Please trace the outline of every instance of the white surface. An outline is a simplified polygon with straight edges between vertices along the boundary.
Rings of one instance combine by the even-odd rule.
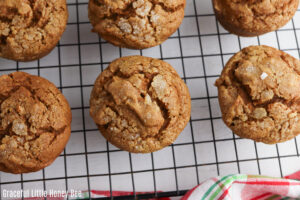
[[[299,152],[300,138],[296,141],[298,146],[297,152],[295,140],[277,145],[256,144],[249,140],[240,139],[232,134],[222,121],[217,98],[217,91],[213,84],[223,67],[221,63],[226,63],[229,58],[243,47],[260,44],[266,44],[286,51],[294,56],[299,57],[297,41],[300,41],[300,32],[293,30],[293,26],[300,28],[300,10],[296,14],[293,25],[292,21],[280,31],[267,34],[260,37],[244,38],[229,34],[220,25],[216,26],[216,20],[212,10],[211,0],[187,0],[186,16],[180,29],[167,41],[161,46],[141,51],[120,49],[104,42],[99,43],[99,38],[92,32],[87,16],[87,0],[80,0],[78,19],[81,24],[77,25],[77,9],[74,1],[68,1],[70,14],[69,25],[60,42],[61,46],[56,47],[48,56],[38,61],[18,64],[19,69],[33,74],[39,74],[48,79],[61,89],[69,101],[73,111],[72,136],[66,150],[66,158],[62,155],[50,166],[43,171],[31,174],[23,175],[22,179],[29,182],[23,184],[23,188],[61,189],[78,189],[87,190],[90,184],[90,189],[101,190],[132,190],[134,184],[136,191],[166,191],[183,190],[191,188],[200,182],[210,177],[235,173],[243,173],[260,174],[275,176],[283,176],[300,170],[300,159],[296,156]],[[120,151],[111,145],[107,145],[106,141],[97,130],[88,112],[89,98],[93,83],[100,72],[113,60],[122,56],[135,54],[159,58],[171,63],[190,88],[192,97],[192,120],[175,143],[175,147],[168,147],[152,154],[138,155],[130,155],[126,152]],[[21,175],[13,175],[1,173],[1,188],[21,189]],[[17,69],[17,63],[0,58],[0,74],[12,72]],[[195,15],[194,3],[196,3],[197,17]],[[45,178],[45,188],[42,183]]]

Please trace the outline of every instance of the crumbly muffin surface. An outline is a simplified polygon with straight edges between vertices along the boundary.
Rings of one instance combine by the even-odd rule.
[[[68,13],[65,0],[0,0],[0,57],[6,58],[19,61],[29,61],[41,58],[49,53],[56,45],[65,29],[68,17]]]
[[[7,75],[0,76],[0,170],[12,173],[23,173],[37,171],[51,164],[54,160],[63,150],[70,136],[71,122],[71,111],[67,101],[57,88],[51,83],[45,79],[22,72],[17,72]]]
[[[293,138],[300,133],[300,61],[281,51],[267,46],[251,46],[244,49],[232,57],[224,69],[221,76],[216,82],[219,92],[219,100],[224,121],[237,135],[257,141],[271,144],[285,141]]]
[[[89,19],[94,27],[93,31],[99,33],[102,38],[117,46],[135,49],[142,49],[151,47],[160,44],[164,41],[176,31],[180,25],[184,16],[185,0],[113,0],[115,1],[107,0],[89,0]]]
[[[294,15],[298,7],[299,0],[263,0],[259,1],[255,0],[213,0],[214,8],[217,17],[221,24],[230,32],[243,36],[255,36],[270,32],[278,29],[287,23]]]
[[[146,153],[156,151],[174,142],[174,141],[184,128],[189,121],[191,105],[189,92],[186,86],[177,73],[170,65],[165,62],[158,60],[140,56],[133,56],[129,57],[124,57],[113,62],[110,65],[97,79],[91,95],[90,107],[90,113],[101,132],[111,143],[124,150],[137,153]]]

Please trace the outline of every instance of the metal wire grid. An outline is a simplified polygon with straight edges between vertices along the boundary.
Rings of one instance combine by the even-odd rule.
[[[228,33],[218,24],[213,12],[210,0],[187,0],[187,9],[185,19],[180,30],[162,45],[149,50],[133,51],[114,47],[89,32],[91,28],[87,18],[87,0],[69,0],[68,5],[70,16],[67,30],[58,46],[48,57],[31,63],[16,63],[5,60],[0,60],[0,72],[5,74],[14,71],[24,71],[46,77],[58,86],[70,102],[73,114],[72,134],[71,139],[67,147],[53,165],[37,173],[18,175],[1,174],[0,189],[38,189],[47,190],[52,189],[69,190],[73,189],[84,190],[108,190],[112,199],[143,199],[155,197],[178,196],[185,194],[187,190],[198,184],[205,179],[210,177],[232,173],[245,173],[283,176],[300,168],[299,158],[298,139],[282,144],[269,146],[242,139],[232,134],[224,125],[221,120],[216,90],[213,84],[229,57],[242,48],[251,44],[267,44],[288,52],[299,58],[300,14],[299,9],[295,17],[287,26],[275,32],[256,38],[243,38],[234,36]],[[190,123],[174,144],[161,151],[146,155],[139,155],[127,153],[117,149],[105,141],[98,132],[88,114],[89,104],[88,105],[89,94],[96,76],[115,58],[131,54],[136,54],[155,57],[165,60],[173,65],[190,88],[192,99],[192,117]],[[114,197],[114,191],[133,191],[132,195]],[[148,192],[142,195],[138,192]]]

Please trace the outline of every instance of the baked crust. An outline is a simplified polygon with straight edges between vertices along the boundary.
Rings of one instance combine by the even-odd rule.
[[[155,46],[160,44],[170,37],[179,27],[184,17],[184,10],[186,2],[185,0],[117,0],[113,1],[109,0],[89,0],[89,18],[93,27],[93,31],[98,33],[102,38],[117,46],[134,49],[143,49]]]
[[[218,87],[219,99],[223,119],[226,124],[233,132],[241,137],[253,139],[253,140],[270,144],[282,142],[292,139],[300,133],[300,61],[281,51],[267,46],[251,46],[242,50],[231,58],[224,69],[221,76],[216,82],[216,86]]]
[[[23,72],[16,72],[8,75],[4,75],[0,77],[0,163],[0,171],[15,173],[25,173],[37,171],[44,168],[52,163],[63,150],[69,138],[71,130],[71,111],[67,101],[58,89],[51,83],[45,79],[40,77],[27,74]]]
[[[144,153],[153,152],[172,144],[185,127],[190,118],[191,106],[190,94],[187,87],[173,68],[167,63],[163,61],[146,57],[138,56],[131,56],[118,59],[111,63],[107,69],[103,71],[96,81],[91,95],[90,106],[90,113],[95,122],[98,126],[100,131],[108,141],[121,149],[131,152],[138,153]]]
[[[265,0],[260,1],[252,0],[213,0],[214,7],[215,13],[217,18],[224,28],[230,32],[240,36],[246,36],[248,37],[261,35],[278,29],[288,23],[294,15],[298,7],[299,0],[273,0],[275,1]]]
[[[68,20],[68,13],[66,4],[66,0],[0,0],[0,57],[11,59],[17,61],[30,61],[35,60],[47,55],[55,47],[64,31]]]

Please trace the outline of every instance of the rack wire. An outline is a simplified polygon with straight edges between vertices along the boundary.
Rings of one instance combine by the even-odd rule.
[[[244,47],[251,45],[265,44],[285,51],[298,58],[300,57],[299,45],[300,33],[300,14],[299,9],[293,20],[280,30],[259,37],[249,38],[238,37],[230,34],[221,27],[214,16],[210,0],[187,0],[186,14],[181,28],[162,45],[149,49],[139,51],[117,48],[100,39],[96,34],[90,32],[91,28],[87,15],[87,6],[88,0],[69,0],[68,5],[70,16],[66,31],[60,42],[50,55],[38,61],[27,63],[16,62],[0,59],[0,74],[6,74],[15,71],[23,71],[45,77],[54,83],[68,99],[72,108],[73,118],[71,138],[65,150],[52,165],[39,172],[29,174],[17,175],[1,173],[0,180],[0,186],[1,190],[41,189],[47,191],[52,189],[61,190],[76,190],[89,191],[96,190],[107,191],[109,197],[100,199],[139,199],[182,196],[190,189],[208,178],[235,173],[260,174],[281,177],[300,169],[299,148],[299,138],[277,145],[266,145],[237,137],[223,124],[219,108],[216,89],[213,85],[227,61],[232,55]],[[127,55],[142,55],[162,59],[172,64],[189,87],[192,98],[192,108],[191,121],[173,145],[155,153],[140,155],[123,152],[111,145],[101,136],[89,115],[89,95],[94,81],[99,74],[112,60]],[[115,194],[115,191],[133,191],[130,193]]]

